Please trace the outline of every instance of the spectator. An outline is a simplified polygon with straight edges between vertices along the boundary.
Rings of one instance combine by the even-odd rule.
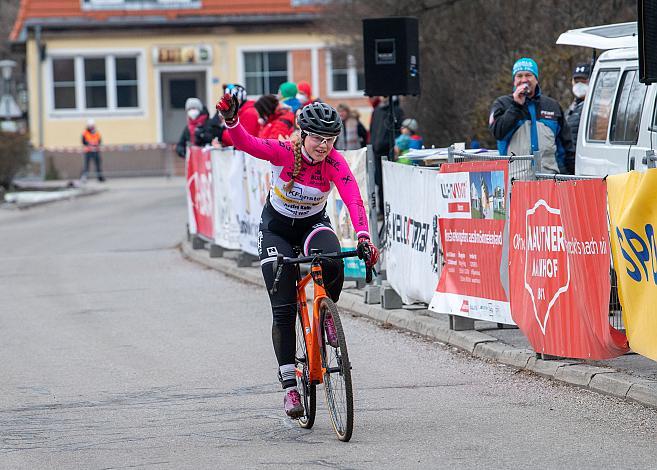
[[[187,123],[176,146],[176,152],[181,158],[185,158],[187,145],[204,146],[211,143],[213,139],[220,132],[219,129],[213,129],[207,108],[203,105],[200,99],[192,97],[187,99],[185,104],[185,108],[187,115]]]
[[[481,147],[480,141],[479,140],[477,136],[473,136],[470,142],[470,148],[473,149],[480,149]]]
[[[100,146],[102,142],[101,134],[97,131],[94,119],[88,119],[86,128],[82,135],[82,143],[84,147],[84,168],[81,176],[82,182],[87,180],[90,164],[93,160],[96,171],[97,178],[99,182],[104,182],[105,179],[102,173]]]
[[[312,89],[310,83],[302,80],[297,83],[298,92],[296,96],[300,102],[302,107],[310,103],[315,102],[320,100],[312,96]]]
[[[279,102],[276,96],[272,95],[264,95],[257,100],[254,106],[261,118],[263,125],[258,137],[265,138],[278,139],[282,138],[287,139],[295,131],[295,118],[293,113],[290,109]]]
[[[228,93],[236,97],[239,104],[238,113],[238,117],[242,125],[248,133],[254,136],[258,136],[260,132],[261,128],[259,121],[260,116],[255,108],[255,100],[247,100],[247,92],[245,88],[237,84],[230,84],[225,87],[224,94]],[[223,130],[220,137],[221,143],[225,146],[233,146],[233,142],[228,132],[223,132],[224,126],[223,119],[218,111],[212,119],[213,123],[213,127],[219,127]]]
[[[575,98],[569,107],[566,113],[566,120],[571,130],[573,145],[576,148],[579,127],[584,100],[588,91],[591,68],[590,64],[583,63],[576,66],[572,76],[572,90]]]
[[[280,85],[278,94],[281,102],[284,105],[290,108],[293,114],[301,107],[301,103],[297,97],[296,98],[298,90],[296,84],[292,82],[285,82]]]
[[[401,134],[396,138],[394,152],[395,150],[395,156],[403,155],[412,149],[421,149],[423,146],[423,139],[417,134],[418,124],[416,120],[411,118],[407,118],[402,122],[401,129]]]
[[[534,152],[541,152],[541,172],[574,174],[574,148],[570,128],[565,119],[563,111],[557,101],[541,94],[539,83],[539,71],[536,62],[530,58],[522,58],[515,62],[512,72],[514,90],[512,94],[499,97],[493,103],[489,118],[489,127],[496,140],[500,155],[528,155]]]
[[[382,156],[391,157],[394,155],[394,140],[399,134],[400,128],[400,124],[403,119],[403,111],[399,105],[397,97],[393,96],[394,120],[394,128],[390,121],[390,107],[387,99],[378,96],[368,98],[373,108],[370,127],[370,140],[374,154],[375,162],[375,182],[378,187],[378,201],[379,214],[383,216],[383,200],[382,166],[381,161]]]
[[[334,145],[337,150],[351,150],[363,148],[367,143],[367,132],[365,128],[359,120],[357,113],[351,111],[349,107],[345,104],[339,104],[337,109],[343,124],[341,131]]]

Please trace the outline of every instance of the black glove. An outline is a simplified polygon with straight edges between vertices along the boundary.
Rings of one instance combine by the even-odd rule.
[[[217,104],[216,107],[217,111],[221,114],[227,124],[230,125],[234,124],[234,123],[237,118],[237,114],[239,107],[239,103],[236,97],[228,93],[227,92]]]

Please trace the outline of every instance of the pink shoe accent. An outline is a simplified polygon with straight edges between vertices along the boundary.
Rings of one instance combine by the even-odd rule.
[[[301,398],[299,393],[296,388],[291,388],[285,393],[284,400],[284,408],[286,413],[290,418],[294,419],[298,419],[304,415],[304,411],[303,407],[301,403]]]

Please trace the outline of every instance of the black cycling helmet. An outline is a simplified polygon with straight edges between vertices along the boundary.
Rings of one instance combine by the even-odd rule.
[[[303,107],[297,119],[299,128],[303,131],[315,133],[324,136],[336,136],[340,134],[342,125],[342,121],[336,109],[326,103],[318,102],[313,102]]]

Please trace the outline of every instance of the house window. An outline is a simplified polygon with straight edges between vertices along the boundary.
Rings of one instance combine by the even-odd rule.
[[[84,58],[85,103],[87,109],[96,108],[107,108],[107,92],[106,69],[106,62],[105,58]]]
[[[248,52],[244,53],[244,73],[246,88],[250,94],[257,95],[276,94],[281,84],[288,80],[288,67],[287,52],[282,51],[278,52]]]
[[[55,59],[52,61],[53,71],[53,83],[54,105],[55,109],[76,109],[76,103],[75,63],[74,59],[70,58],[64,59]]]
[[[165,9],[180,9],[201,8],[201,0],[82,0],[82,6],[83,10],[142,10]]]
[[[334,95],[362,95],[364,88],[364,72],[361,67],[357,67],[356,62],[353,56],[342,51],[334,51],[327,52],[327,59],[329,83],[329,94]]]
[[[139,91],[138,58],[134,56],[112,56],[70,57],[52,58],[53,109],[57,111],[75,110],[73,111],[100,110],[109,111],[134,110],[139,108]]]
[[[133,57],[115,58],[116,84],[117,108],[135,108],[139,106],[138,99],[137,59]]]

